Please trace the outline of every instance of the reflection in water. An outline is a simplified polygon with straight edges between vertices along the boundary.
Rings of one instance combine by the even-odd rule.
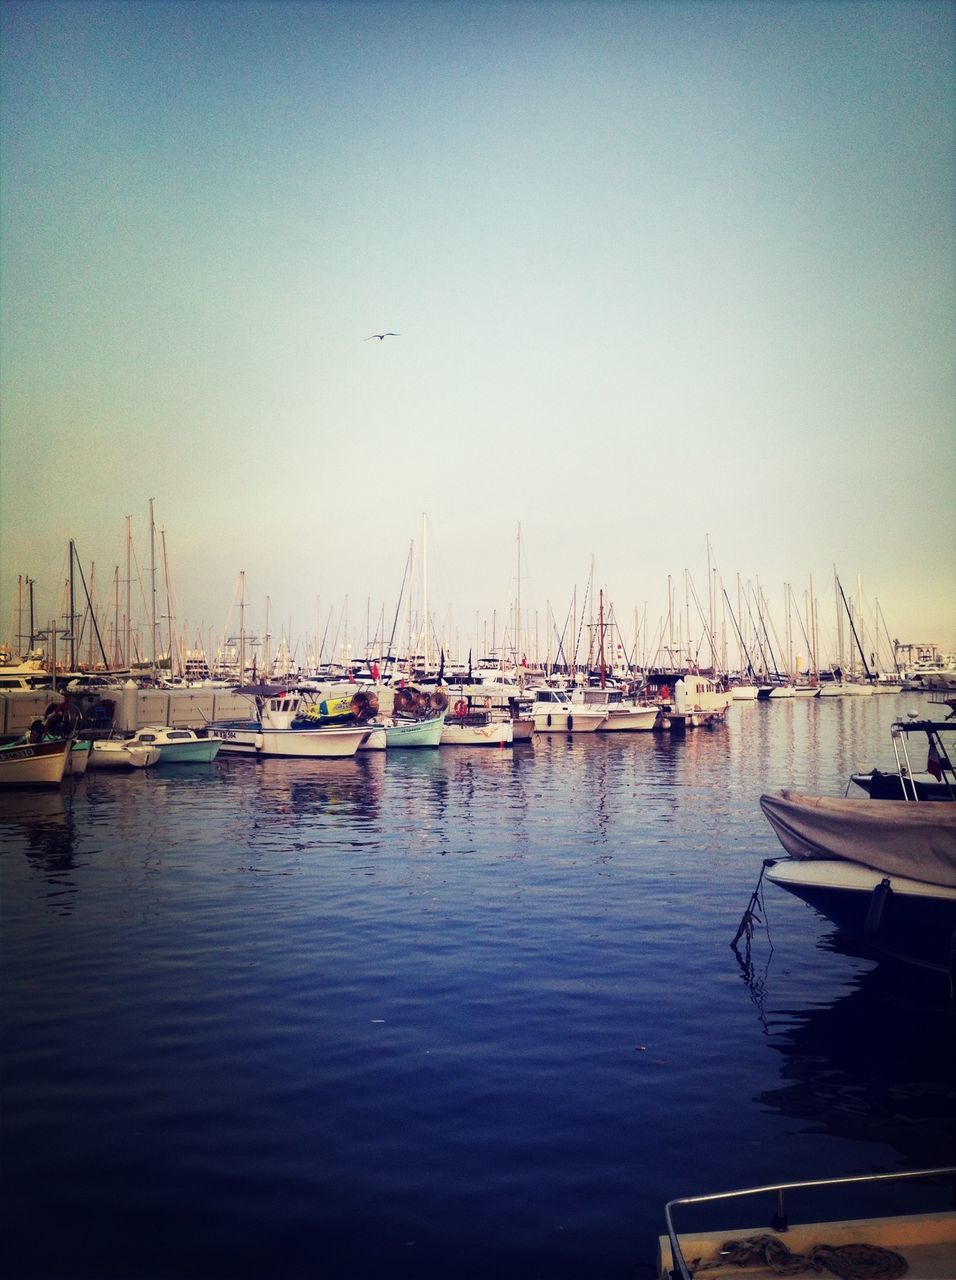
[[[956,1078],[953,1073],[956,1045],[956,1011],[945,993],[938,996],[909,971],[878,965],[858,976],[854,990],[830,1004],[798,1009],[782,1009],[768,1015],[768,1044],[783,1056],[782,1084],[760,1094],[755,1101],[805,1123],[814,1132],[825,1132],[842,1139],[885,1143],[900,1153],[904,1167],[918,1168],[956,1164],[953,1120],[956,1116]],[[940,1124],[940,1116],[949,1116],[951,1122]]]
[[[72,874],[75,869],[75,825],[69,800],[62,789],[37,791],[7,791],[0,796],[0,830],[4,843],[18,837],[23,843],[23,852],[38,876],[48,883],[47,903],[59,914],[69,914],[73,908],[73,898],[78,888]]]

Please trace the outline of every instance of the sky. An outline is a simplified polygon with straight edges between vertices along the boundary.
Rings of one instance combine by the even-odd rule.
[[[849,596],[893,637],[956,649],[956,14],[952,3],[580,3],[85,3],[6,0],[0,10],[0,640],[18,630],[18,580],[32,577],[38,617],[59,616],[71,537],[103,612],[114,618],[114,574],[126,579],[126,517],[130,515],[140,611],[149,592],[149,502],[165,557],[159,608],[190,641],[233,627],[241,574],[249,629],[290,636],[389,630],[412,598],[462,650],[498,641],[520,599],[526,648],[578,623],[601,597],[628,632],[660,633],[672,598],[697,633],[700,613],[687,597],[760,592],[782,633],[786,585],[803,608],[812,582],[822,630],[835,627],[834,567]]]

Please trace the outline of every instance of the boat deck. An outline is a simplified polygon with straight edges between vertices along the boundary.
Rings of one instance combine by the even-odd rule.
[[[868,1244],[895,1251],[907,1261],[906,1280],[952,1280],[956,1273],[956,1212],[940,1213],[810,1224],[798,1224],[781,1233],[766,1227],[753,1227],[719,1232],[681,1233],[679,1239],[686,1265],[695,1280],[772,1280],[782,1273],[769,1265],[759,1265],[752,1261],[744,1265],[732,1265],[720,1258],[720,1250],[730,1240],[741,1242],[756,1236],[769,1236],[782,1244],[793,1254],[807,1255],[815,1245],[839,1246],[853,1244]],[[672,1271],[674,1264],[669,1237],[659,1236],[658,1273],[660,1280],[681,1276],[679,1271]],[[806,1271],[792,1274],[819,1275],[808,1263]]]

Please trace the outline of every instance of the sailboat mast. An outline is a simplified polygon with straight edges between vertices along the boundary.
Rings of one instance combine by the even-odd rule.
[[[519,521],[517,529],[517,575],[516,598],[516,621],[515,628],[516,632],[515,663],[516,667],[520,667],[522,655],[521,632],[521,526]]]
[[[426,529],[426,516],[423,512],[422,517],[422,591],[423,615],[423,635],[424,667],[426,676],[429,670],[429,624],[427,586],[427,552]]]
[[[157,663],[157,631],[156,578],[155,533],[154,510],[154,499],[149,498],[150,524],[150,557],[151,579],[151,634],[150,655],[152,671],[155,675]]]
[[[131,628],[131,516],[127,515],[125,519],[126,527],[126,609],[124,631],[124,665],[130,667],[132,663]]]
[[[241,688],[244,684],[245,658],[245,631],[244,620],[245,598],[244,571],[240,571],[240,634],[239,657],[239,685]]]
[[[74,569],[75,547],[74,541],[70,538],[69,547],[70,552],[69,575],[69,630],[70,652],[70,670],[75,672],[76,666],[75,608]]]

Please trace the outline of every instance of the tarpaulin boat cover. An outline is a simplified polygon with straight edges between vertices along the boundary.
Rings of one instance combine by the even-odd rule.
[[[852,861],[891,875],[903,876],[930,884],[956,887],[956,803],[809,797],[786,789],[778,794],[760,796],[761,806],[785,850],[794,858],[841,859]]]

